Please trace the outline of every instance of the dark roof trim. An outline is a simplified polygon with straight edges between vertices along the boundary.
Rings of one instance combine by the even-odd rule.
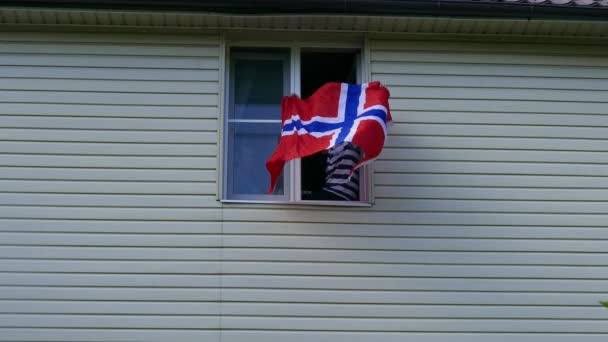
[[[608,20],[608,6],[573,5],[572,3],[561,5],[549,2],[539,3],[524,1],[482,0],[223,0],[57,0],[30,0],[12,1],[2,1],[2,6],[37,8],[86,9],[177,11],[243,15],[312,14],[403,16],[477,17],[486,18],[552,19],[559,20]]]

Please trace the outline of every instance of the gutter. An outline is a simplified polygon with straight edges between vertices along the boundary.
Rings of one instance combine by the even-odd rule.
[[[608,21],[608,6],[575,5],[544,3],[536,4],[525,1],[479,0],[223,0],[72,0],[30,0],[12,1],[3,1],[0,6],[26,8],[108,10],[124,10],[207,13],[237,15],[307,15],[363,15],[386,16],[412,16],[470,18],[498,18],[552,20],[579,20]]]

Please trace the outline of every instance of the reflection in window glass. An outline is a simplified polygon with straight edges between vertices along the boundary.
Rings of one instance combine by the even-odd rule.
[[[281,100],[288,90],[289,51],[273,49],[263,50],[231,49],[230,82],[227,128],[227,198],[257,198],[262,199],[269,187],[270,178],[265,166],[265,162],[277,146],[280,137],[281,125]],[[286,195],[284,180],[282,175],[272,195],[281,196]]]
[[[274,150],[278,143],[281,126],[280,122],[278,123],[235,123],[230,126],[229,133],[232,139],[230,143],[233,148],[232,157],[232,164],[228,167],[232,169],[232,189],[233,193],[250,195],[259,194],[264,194],[268,189],[270,185],[270,180],[269,175],[265,167],[265,163]],[[284,194],[282,181],[278,183],[273,194],[280,195]]]
[[[283,87],[284,67],[282,60],[247,60],[237,59],[234,64],[234,85],[235,89],[234,100],[235,109],[232,113],[234,119],[280,119],[281,111],[280,105],[281,99],[284,93]]]

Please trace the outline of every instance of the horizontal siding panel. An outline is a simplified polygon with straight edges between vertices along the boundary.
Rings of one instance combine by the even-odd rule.
[[[572,202],[579,199],[575,197],[568,201],[561,197],[559,202],[549,200],[547,201],[508,201],[498,200],[494,201],[480,200],[423,199],[377,199],[375,204],[386,210],[420,211],[439,212],[516,212],[545,213],[552,212],[564,214],[565,213],[578,213],[601,214],[608,212],[608,205],[605,201],[599,202],[590,202],[588,201]]]
[[[0,162],[0,166],[26,166],[59,167],[71,167],[76,168],[85,167],[128,168],[159,168],[170,169],[174,168],[181,169],[213,169],[218,165],[215,157],[160,157],[138,156],[109,156],[43,155],[4,154]]]
[[[603,79],[575,78],[546,76],[546,77],[512,76],[504,75],[477,75],[473,76],[461,75],[423,75],[410,74],[406,75],[396,74],[376,74],[374,79],[378,80],[392,90],[394,86],[429,87],[474,87],[495,88],[528,89],[533,93],[537,90],[541,89],[588,90],[592,91],[603,90],[608,90],[608,83]]]
[[[340,276],[396,277],[431,277],[454,278],[466,277],[489,278],[513,278],[574,279],[607,279],[608,267],[578,266],[569,267],[561,266],[499,266],[495,265],[489,266],[474,265],[470,266],[448,265],[393,265],[371,264],[346,264],[326,262],[322,263],[264,262],[226,262],[222,262],[222,274],[235,275],[307,275]],[[13,271],[18,271],[20,265],[24,271],[43,269],[44,263],[27,261],[0,263],[0,270]],[[102,270],[106,267],[111,268],[110,262],[108,266],[98,268]],[[53,266],[49,265],[49,272],[53,271]],[[181,269],[179,264],[176,268],[176,272]],[[126,263],[125,268],[131,266]],[[160,264],[159,271],[163,270]]]
[[[180,131],[215,131],[217,125],[217,121],[213,119],[162,119],[140,118],[94,118],[72,117],[44,117],[2,116],[2,127],[15,128],[34,128],[57,129],[78,129],[101,130],[129,130]]]
[[[12,91],[0,91],[0,103],[22,103],[26,102],[31,104],[40,103],[57,103],[64,104],[68,103],[83,104],[136,105],[180,106],[217,106],[217,95],[205,94],[156,94],[136,93],[84,92],[62,92],[56,91],[52,92],[46,91],[29,92],[20,90],[14,90]],[[29,120],[29,118],[24,118],[21,120]]]
[[[114,93],[106,92],[102,93],[84,92],[60,92],[58,91],[34,92],[20,91],[0,91],[0,103],[28,103],[32,104],[39,103],[75,104],[126,105],[149,105],[172,106],[218,106],[218,96],[213,94],[158,94],[136,93]],[[29,118],[25,118],[21,120],[26,120]]]
[[[158,221],[152,222],[146,221],[142,222],[130,221],[96,221],[92,220],[86,221],[56,220],[32,220],[34,219],[13,220],[3,219],[0,227],[0,231],[27,232],[77,232],[82,233],[93,232],[106,233],[110,232],[119,233],[132,233],[137,234],[156,233],[179,234],[221,234],[221,222],[186,222]]]
[[[225,207],[223,217],[225,221],[254,222],[295,222],[348,223],[387,224],[417,224],[468,225],[531,225],[554,226],[605,226],[606,220],[606,215],[582,214],[567,214],[563,215],[553,214],[534,214],[520,213],[514,214],[492,213],[435,213],[431,215],[427,213],[402,212],[376,212],[365,210],[354,211],[338,210],[334,212],[324,211],[317,211],[313,214],[308,210],[292,210],[288,212],[268,209],[229,209]]]
[[[41,273],[4,273],[0,279],[0,285],[21,286],[83,286],[106,287],[150,287],[203,288],[220,288],[220,278],[216,275],[180,275],[138,274],[134,275],[128,274],[63,274]]]
[[[218,207],[219,205],[215,196],[204,196],[200,195],[196,196],[182,195],[123,195],[93,194],[88,193],[84,194],[38,194],[0,193],[0,205],[28,205],[71,206],[100,206],[123,207],[186,207],[195,208]]]
[[[399,247],[403,249],[410,246],[411,250],[396,250],[342,249],[338,246],[330,249],[277,247],[269,248],[254,248],[250,247],[242,248],[224,247],[223,260],[250,261],[254,260],[265,261],[328,262],[349,262],[397,264],[408,263],[431,264],[459,264],[492,265],[574,265],[589,266],[593,265],[602,266],[608,265],[608,253],[580,252],[559,251],[555,252],[523,251],[505,251],[483,250],[483,247],[478,246],[475,251],[462,251],[428,250],[417,245],[413,244]],[[478,240],[478,245],[484,242],[484,240]]]
[[[575,78],[608,79],[608,70],[604,67],[571,66],[566,68],[562,66],[532,65],[524,65],[481,63],[456,63],[452,64],[414,61],[408,62],[372,61],[371,66],[372,74],[380,77],[384,74],[423,75],[446,75],[505,76],[544,77]]]
[[[137,69],[141,68],[184,69],[192,69],[190,70],[202,69],[217,70],[219,67],[219,61],[216,55],[209,57],[198,56],[194,57],[178,56],[154,56],[148,55],[143,58],[139,56],[103,55],[74,55],[46,53],[40,54],[0,53],[0,66],[36,66],[91,67],[103,68],[104,67]],[[218,52],[216,48],[214,52]]]
[[[375,173],[375,185],[410,186],[447,186],[470,187],[491,187],[495,188],[504,187],[556,188],[586,188],[597,189],[608,188],[608,180],[602,177],[566,176],[557,176],[511,175],[484,175],[470,174],[472,175],[455,174],[447,176],[436,174],[410,174],[388,173]],[[502,196],[501,199],[507,199]]]
[[[392,86],[390,89],[391,99],[425,99],[429,98],[438,99],[461,99],[484,100],[536,101],[577,102],[598,102],[603,103],[607,101],[607,91],[591,90],[576,90],[536,89],[532,91],[529,89],[494,89],[486,87],[454,87],[450,88],[444,87],[440,87]]]
[[[550,54],[545,54],[541,55],[526,53],[487,53],[460,51],[456,53],[452,53],[445,51],[407,51],[379,50],[373,49],[371,55],[371,59],[375,61],[407,63],[423,61],[426,63],[443,63],[458,64],[462,63],[471,64],[520,65],[555,66],[607,67],[608,63],[605,56],[581,56]]]
[[[157,131],[110,131],[88,130],[35,129],[4,129],[0,128],[0,135],[3,140],[14,141],[45,141],[68,142],[86,142],[147,143],[157,143],[161,141],[164,143],[217,143],[217,133],[209,131],[190,132],[184,131],[169,132]]]
[[[545,279],[507,279],[445,278],[411,278],[373,277],[289,276],[237,276],[227,275],[222,277],[223,287],[230,288],[273,288],[296,289],[331,289],[354,290],[412,290],[439,291],[443,290],[456,291],[482,291],[490,289],[494,291],[521,291],[528,292],[532,291],[553,292],[604,292],[606,280],[579,280]],[[13,279],[11,274],[6,281]]]
[[[240,248],[250,247],[287,248],[345,249],[394,250],[417,250],[464,251],[524,251],[587,252],[608,252],[608,241],[596,240],[539,240],[533,239],[529,240],[517,239],[475,239],[457,238],[445,239],[423,238],[402,238],[392,237],[388,238],[374,237],[321,237],[299,236],[231,236],[224,236],[223,244],[225,247]]]
[[[391,100],[391,106],[397,109],[413,111],[418,110],[429,111],[474,111],[491,112],[493,111],[504,112],[506,108],[516,113],[525,113],[531,111],[537,113],[568,113],[579,112],[582,114],[606,114],[606,103],[590,102],[586,103],[547,101],[536,101],[484,100],[458,99],[428,99],[397,99]]]
[[[608,151],[608,140],[600,139],[586,139],[585,137],[575,138],[541,138],[531,137],[527,138],[517,137],[475,137],[459,136],[455,137],[437,136],[428,136],[388,135],[386,148],[450,148],[473,149],[501,149],[524,150],[560,150],[583,151]]]
[[[218,81],[164,81],[160,82],[152,80],[148,81],[128,80],[105,80],[83,79],[76,80],[64,79],[39,78],[35,79],[23,78],[0,78],[0,89],[4,90],[35,91],[46,91],[50,89],[65,92],[69,91],[82,92],[124,92],[129,93],[196,94],[218,94],[220,90]]]
[[[92,247],[88,246],[26,246],[22,245],[16,246],[4,246],[0,245],[0,257],[5,258],[40,259],[55,259],[59,260],[68,259],[97,260],[117,260],[121,261],[128,260],[189,260],[193,261],[216,260],[220,258],[220,249],[219,243],[214,247],[202,247],[190,248],[182,247],[178,248],[168,247],[147,247],[141,246],[137,248],[133,246],[114,247],[100,246]]]
[[[0,114],[5,115],[44,116],[95,117],[122,117],[126,118],[133,117],[177,118],[193,118],[214,119],[218,117],[218,107],[214,106],[175,106],[117,105],[83,104],[64,104],[42,103],[4,103],[0,109]]]
[[[135,144],[113,143],[82,143],[74,142],[70,143],[54,142],[19,142],[11,141],[0,143],[0,153],[39,154],[51,155],[56,154],[87,155],[146,155],[165,156],[169,155],[174,156],[216,156],[219,148],[214,144]]]
[[[571,113],[567,114],[510,113],[490,112],[466,112],[442,111],[440,112],[428,111],[421,112],[417,111],[402,111],[392,110],[393,120],[400,119],[399,123],[437,123],[460,124],[492,124],[515,125],[558,126],[573,126],[604,127],[608,126],[608,117],[605,115],[588,115]],[[532,143],[528,148],[534,148],[536,144]],[[564,144],[562,141],[555,142],[556,143]]]
[[[608,176],[605,165],[601,164],[575,164],[553,163],[528,163],[520,162],[516,163],[502,162],[468,162],[446,161],[391,161],[379,160],[375,165],[375,170],[381,172],[402,173],[461,174],[511,175],[527,175],[572,176]]]
[[[558,126],[552,127],[527,126],[511,125],[477,125],[433,124],[394,124],[391,129],[391,133],[398,135],[411,135],[415,136],[424,135],[451,136],[463,136],[480,137],[484,136],[507,137],[520,137],[527,138],[531,137],[554,138],[574,138],[597,139],[605,139],[608,129],[603,127],[562,127]]]
[[[5,303],[2,308],[2,314],[0,314],[0,326],[8,327],[27,326],[26,322],[28,322],[27,316],[22,316],[21,324],[14,320],[18,317],[11,318],[5,313],[16,314],[42,314],[46,313],[61,314],[79,314],[83,315],[96,314],[144,315],[207,315],[219,312],[219,303],[184,303],[168,302],[164,303],[160,302],[151,303],[131,302],[107,302],[85,301],[38,301],[12,300]],[[45,320],[40,318],[37,323],[34,321],[29,321],[30,327],[45,327],[38,325]],[[48,325],[63,326],[59,321],[53,321],[52,318],[49,322],[56,322]],[[70,325],[69,321],[64,321],[63,324],[68,327],[80,327],[77,325]],[[96,327],[94,324],[87,327]],[[138,328],[136,326],[131,326],[130,328]],[[61,317],[58,315],[49,317]],[[128,321],[128,317],[122,318]],[[127,325],[122,328],[129,328]],[[165,317],[170,321],[170,317]],[[219,320],[216,316],[215,321]],[[101,321],[105,320],[101,317]]]
[[[101,301],[109,301],[113,303],[117,301],[142,302],[152,301],[181,302],[219,302],[220,298],[220,289],[181,289],[169,288],[165,289],[161,288],[108,288],[86,287],[55,287],[21,286],[17,287],[5,286],[0,293],[1,299],[18,300],[27,300],[31,301],[38,300]]]
[[[544,252],[506,251],[502,252],[488,251],[455,251],[385,250],[381,251],[375,250],[332,249],[324,250],[309,248],[243,248],[225,247],[222,259],[229,261],[282,261],[305,262],[336,262],[398,264],[408,263],[419,264],[464,264],[487,265],[493,264],[502,265],[541,265],[604,266],[608,265],[608,253],[578,252]],[[41,259],[122,260],[190,260],[197,261],[219,259],[219,247],[193,248],[182,247],[178,248],[146,247],[135,248],[131,247],[111,247],[103,246],[91,247],[69,246],[0,246],[0,258]]]
[[[82,79],[105,80],[144,80],[167,81],[218,81],[219,77],[218,70],[190,69],[167,69],[133,68],[90,67],[50,66],[12,66],[10,67],[3,67],[2,77],[11,78],[50,78],[73,79],[78,80]]]
[[[373,311],[369,306],[361,305],[295,305],[259,304],[261,312],[257,313],[253,311],[254,305],[236,305],[226,304],[227,310],[226,315],[257,315],[264,316],[268,314],[274,316],[278,313],[282,316],[313,316],[333,317],[406,318],[416,318],[415,310],[419,309],[419,317],[443,319],[447,315],[452,316],[456,319],[497,318],[502,318],[505,312],[504,307],[481,308],[476,312],[474,308],[462,307],[439,306],[435,309],[422,306],[378,306],[378,311]],[[21,327],[85,327],[170,328],[192,328],[205,329],[220,319],[207,316],[187,317],[186,315],[195,310],[188,310],[187,306],[180,317],[170,316],[168,312],[175,313],[176,309],[184,309],[184,306],[177,304],[175,309],[167,310],[163,307],[150,312],[159,313],[148,315],[144,317],[119,317],[107,315],[103,312],[94,312],[85,316],[65,314],[43,315],[29,313],[25,314],[0,314],[0,326]],[[575,319],[579,318],[598,319],[603,310],[601,308],[589,309],[570,308],[556,314],[554,308],[513,308],[513,316],[506,316],[507,319],[539,318],[548,319],[556,318],[561,319]],[[445,309],[444,315],[441,315],[441,309]],[[132,310],[137,312],[137,304]],[[302,311],[293,311],[298,308]]]
[[[223,330],[222,335],[222,342],[236,342],[246,340],[252,342],[276,342],[288,339],[292,342],[304,342],[321,340],[327,338],[334,342],[366,342],[371,340],[381,342],[403,342],[404,334],[394,332],[382,332],[318,331],[284,331],[278,330],[274,331],[254,330]],[[490,333],[428,332],[424,333],[416,332],[410,332],[405,336],[419,342],[450,342],[456,340],[472,342],[485,342],[490,340],[497,342],[510,342],[514,340],[525,342],[549,341],[558,342],[569,342],[573,339],[583,342],[604,342],[606,334],[582,334],[536,333],[532,334],[514,333]]]
[[[590,239],[603,239],[608,238],[608,230],[601,227],[590,228],[577,226],[573,227],[555,227],[547,226],[543,227],[523,226],[519,227],[473,226],[456,226],[452,225],[440,226],[423,226],[395,224],[391,225],[357,224],[329,224],[325,223],[313,225],[305,223],[250,223],[244,224],[232,222],[222,222],[222,234],[255,235],[259,234],[270,235],[293,235],[338,236],[387,237],[443,237],[447,238],[454,237],[498,237],[507,238],[511,237],[524,238],[579,238],[583,236]]]
[[[344,317],[355,318],[359,317],[376,318],[436,318],[441,319],[447,317],[458,319],[476,318],[481,319],[490,319],[494,318],[513,319],[605,319],[605,310],[600,307],[591,308],[565,307],[557,310],[553,307],[513,307],[507,309],[503,306],[485,306],[481,307],[469,306],[441,305],[432,306],[416,305],[348,304],[321,304],[317,303],[309,304],[302,303],[298,304],[290,303],[224,303],[222,306],[224,315],[253,316],[308,317]]]
[[[58,314],[48,315],[20,314],[0,315],[0,327],[10,327],[15,328],[19,327],[30,328],[99,328],[106,329],[110,328],[127,329],[219,329],[219,317],[203,316],[192,317],[184,316],[171,316],[162,308],[159,314],[142,316],[117,316],[96,314],[92,315],[72,315]],[[183,309],[183,306],[177,305],[175,309]]]
[[[77,219],[118,220],[149,220],[204,221],[215,221],[221,219],[221,213],[216,209],[146,208],[106,208],[84,207],[55,207],[33,206],[0,206],[0,216],[7,218],[48,219]]]
[[[30,328],[3,328],[3,333],[0,337],[0,341],[12,342],[21,341],[74,342],[123,342],[125,339],[150,342],[165,342],[169,340],[176,340],[183,342],[219,341],[219,330],[171,329],[103,329],[97,328],[83,329],[48,329],[38,328],[34,329]]]
[[[463,291],[455,292],[411,291],[365,291],[305,289],[301,290],[285,289],[224,289],[222,292],[226,307],[230,307],[233,302],[245,303],[256,302],[274,303],[281,304],[287,303],[292,304],[299,303],[304,305],[317,303],[334,305],[345,304],[367,304],[376,305],[389,304],[397,310],[403,309],[400,305],[424,304],[429,305],[453,305],[471,306],[478,310],[484,310],[485,306],[490,305],[547,306],[555,314],[559,314],[557,309],[552,306],[583,306],[601,309],[597,305],[597,294],[563,293],[549,293],[537,292],[531,293],[519,292],[515,293],[503,292],[471,292]],[[502,307],[502,313],[507,314],[511,308],[518,310],[517,307]],[[356,313],[351,309],[350,314]],[[434,308],[430,306],[427,310]]]
[[[524,162],[538,162],[571,163],[604,164],[608,163],[608,152],[584,152],[578,151],[574,152],[566,151],[529,151],[507,150],[469,150],[447,149],[415,149],[393,148],[388,148],[383,150],[382,155],[382,159],[387,160],[426,160],[439,161],[443,160],[452,161],[501,161]]]
[[[217,46],[219,42],[219,37],[214,34],[206,34],[202,32],[196,35],[174,34],[157,34],[125,33],[118,34],[112,33],[92,33],[80,32],[76,33],[72,32],[47,34],[41,34],[38,32],[7,32],[0,34],[0,40],[10,43],[13,42],[39,44],[53,43],[56,46],[62,46],[65,44],[73,43],[82,48],[92,44],[96,44],[100,43],[111,46],[121,45],[133,48],[142,45],[158,45],[162,47],[173,46],[183,44],[190,46]]]
[[[143,44],[138,42],[124,43],[116,43],[90,42],[88,43],[63,41],[59,44],[48,41],[34,41],[30,40],[16,41],[7,41],[2,38],[2,46],[0,49],[0,53],[7,54],[26,54],[35,56],[39,55],[54,54],[64,55],[64,54],[97,56],[116,55],[143,57],[153,57],[164,56],[183,57],[187,56],[194,57],[215,57],[219,56],[218,40],[214,37],[206,37],[200,36],[195,40],[185,43],[168,44],[168,41],[161,44]]]
[[[121,169],[87,168],[80,168],[76,169],[72,168],[38,167],[0,167],[0,178],[18,180],[60,180],[83,181],[169,181],[196,182],[215,182],[217,173],[215,170],[181,170],[159,169]]]
[[[116,234],[106,233],[102,234],[88,233],[22,233],[0,232],[1,241],[3,245],[48,246],[121,246],[144,247],[212,247],[220,245],[221,239],[220,235],[176,234]],[[99,265],[99,268],[108,267],[113,268],[109,262],[104,265]],[[25,264],[38,265],[38,262],[34,262],[24,261]],[[71,264],[64,264],[68,269]],[[201,271],[204,265],[200,263]],[[161,270],[161,263],[157,265]],[[49,265],[49,270],[54,267]],[[78,266],[75,268],[85,269]],[[126,262],[125,267],[130,264]]]
[[[573,202],[573,210],[575,211],[581,208],[580,205],[589,205],[589,208],[583,210],[599,210],[604,203],[583,203],[582,201],[607,201],[608,189],[574,189],[570,188],[564,189],[508,188],[470,187],[441,187],[431,186],[427,187],[417,186],[408,186],[400,187],[394,186],[377,186],[375,194],[379,198],[398,198],[439,199],[498,200],[553,201],[561,201],[558,203],[535,203],[534,207],[538,204],[538,208],[549,207],[557,208],[561,206],[565,203],[570,203],[574,201],[581,201],[579,204]],[[415,206],[423,205],[422,202],[415,203],[409,202]],[[492,208],[495,204],[487,203],[488,208]],[[388,205],[398,205],[400,202],[392,202]],[[458,208],[458,204],[454,202],[454,208]],[[517,203],[512,203],[513,207],[519,206]],[[469,202],[472,206],[475,202]],[[402,209],[407,209],[406,205]]]
[[[304,223],[251,223],[243,224],[231,222],[223,222],[222,227],[223,234],[254,235],[286,235],[345,236],[380,237],[442,237],[446,238],[455,237],[488,238],[492,237],[499,238],[508,238],[512,237],[523,238],[552,238],[575,239],[583,237],[590,239],[608,239],[608,230],[601,227],[590,228],[584,227],[555,227],[547,226],[543,227],[523,226],[519,227],[473,226],[427,226],[405,225],[398,224],[390,225],[356,224],[321,224],[311,225]]]
[[[100,181],[43,181],[25,180],[21,181],[13,180],[2,180],[0,183],[0,192],[23,193],[53,193],[106,194],[180,194],[214,195],[217,190],[215,183],[199,182],[122,182]],[[207,204],[212,205],[211,200]]]
[[[448,332],[525,332],[536,333],[540,332],[589,333],[608,333],[608,326],[601,321],[565,320],[498,320],[484,319],[482,323],[478,320],[454,319],[392,319],[388,318],[376,319],[344,318],[325,318],[247,317],[229,317],[223,317],[222,324],[225,329],[237,328],[241,329],[272,330],[279,326],[284,330],[358,331],[396,331],[403,332],[420,331],[435,332],[439,331]]]
[[[384,304],[386,310],[407,311],[410,304],[418,309],[434,310],[431,305],[439,305],[443,309],[449,309],[449,305],[459,305],[459,310],[483,310],[487,306],[495,306],[487,309],[498,315],[507,315],[510,309],[518,310],[522,314],[526,312],[538,310],[552,317],[562,315],[561,311],[554,306],[566,308],[565,313],[572,312],[586,313],[590,315],[600,315],[604,312],[597,304],[598,294],[555,293],[517,293],[485,292],[379,291],[341,291],[266,289],[224,289],[222,292],[225,309],[234,311],[236,307],[242,312],[262,303],[277,303],[276,310],[290,310],[294,316],[304,313],[296,309],[300,304],[304,307],[323,304],[327,309],[353,307],[357,304],[377,305],[380,309]],[[1,299],[20,300],[73,300],[128,301],[132,302],[149,301],[219,301],[219,289],[131,288],[63,287],[3,287],[3,291],[0,295],[11,295]],[[350,310],[350,315],[356,314],[355,310]],[[246,307],[247,302],[254,304]],[[506,304],[514,307],[505,308]],[[293,304],[292,308],[284,307]],[[370,315],[376,315],[373,310]]]

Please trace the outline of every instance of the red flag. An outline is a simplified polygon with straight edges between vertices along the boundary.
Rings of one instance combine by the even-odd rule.
[[[271,177],[270,194],[272,192],[286,162],[293,159],[305,157],[329,148],[345,141],[351,142],[363,151],[363,158],[354,169],[374,159],[380,154],[387,135],[387,126],[391,121],[388,100],[390,95],[388,90],[377,81],[365,84],[357,85],[333,82],[325,84],[307,99],[303,100],[296,96],[285,96],[282,101],[282,129],[281,138],[277,147],[266,163],[266,167]]]

